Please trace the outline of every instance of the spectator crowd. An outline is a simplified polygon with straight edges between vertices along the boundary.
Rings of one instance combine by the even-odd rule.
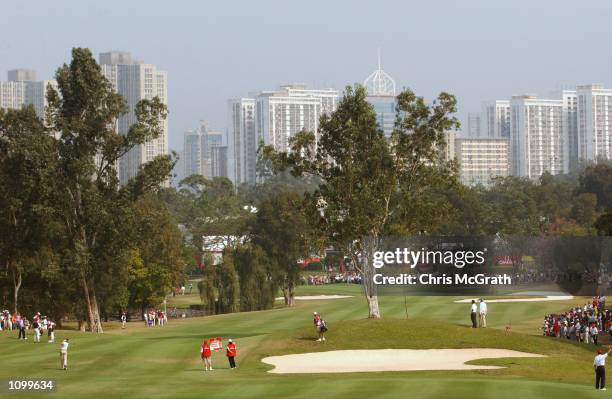
[[[329,273],[331,274],[302,276],[301,281],[303,285],[316,285],[335,284],[339,283],[354,284],[361,284],[361,276],[356,273]]]
[[[46,334],[48,343],[53,343],[55,339],[55,322],[46,316],[41,316],[40,312],[38,312],[33,316],[31,321],[24,316],[18,313],[11,313],[7,310],[5,310],[0,313],[0,331],[18,331],[18,339],[23,340],[28,340],[27,334],[31,333],[33,337],[34,342],[40,342],[43,335]]]
[[[563,339],[573,340],[578,342],[598,344],[600,339],[600,335],[609,334],[612,341],[612,311],[606,309],[606,301],[605,296],[596,296],[582,306],[576,306],[561,314],[552,314],[545,316],[543,324],[543,335]]]
[[[143,319],[145,323],[145,326],[149,327],[158,326],[164,326],[167,322],[167,316],[165,312],[160,310],[151,309],[147,312],[143,312]]]

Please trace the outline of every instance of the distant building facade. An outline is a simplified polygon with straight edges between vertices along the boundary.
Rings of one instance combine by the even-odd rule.
[[[227,158],[228,146],[215,146],[211,148],[211,177],[228,177],[227,164],[228,166],[228,156]]]
[[[24,106],[31,105],[33,106],[39,118],[44,119],[45,115],[45,108],[47,104],[46,96],[49,85],[56,88],[58,84],[53,80],[47,80],[37,81],[35,71],[27,69],[18,69],[8,71],[8,81],[0,81],[0,108],[13,109],[18,109]]]
[[[493,138],[510,138],[510,101],[504,100],[494,100],[492,101],[483,102],[483,108],[482,112],[483,120],[482,119],[483,136]]]
[[[468,136],[477,138],[482,137],[482,133],[481,129],[482,125],[482,117],[480,113],[470,112],[472,113],[468,113]]]
[[[386,137],[390,137],[394,128],[396,115],[395,111],[396,105],[396,83],[381,67],[380,55],[378,61],[378,68],[364,80],[363,84],[367,92],[367,96],[366,100],[372,105],[376,113],[378,125],[383,131]]]
[[[253,184],[257,179],[256,167],[257,159],[257,150],[260,144],[271,145],[279,151],[289,151],[289,139],[301,130],[314,132],[318,140],[319,122],[321,115],[331,113],[336,109],[338,100],[338,92],[333,89],[307,89],[304,85],[296,84],[283,86],[277,91],[263,91],[250,98],[240,98],[229,101],[229,113],[230,119],[228,137],[228,173],[231,180],[236,184],[246,183]]]
[[[603,88],[603,86],[598,84],[585,85],[578,86],[576,91],[577,99],[577,141],[576,150],[579,159],[588,161],[607,160],[612,159],[612,90]]]
[[[255,123],[255,98],[240,98],[229,101],[229,110],[228,114],[230,119],[228,124],[229,128],[228,137],[228,173],[231,180],[236,184],[246,183],[253,184],[256,182],[256,172],[257,146],[259,139],[256,134]]]
[[[573,170],[578,166],[580,157],[578,146],[578,135],[577,112],[577,95],[575,90],[564,90],[559,94],[563,103],[563,118],[562,122],[563,128],[563,135],[567,145],[568,170]]]
[[[205,149],[207,145],[206,141],[207,137],[207,126],[202,120],[199,127],[195,129],[189,130],[184,133],[184,140],[183,155],[184,165],[183,163],[185,177],[188,177],[192,175],[205,175]]]
[[[460,180],[462,184],[472,186],[481,185],[485,187],[490,186],[494,178],[501,177],[507,177],[510,173],[510,143],[508,138],[498,138],[480,137],[482,138],[456,136],[454,143],[456,158],[459,164],[460,172]]]
[[[548,172],[554,175],[568,172],[567,140],[564,136],[563,119],[563,99],[539,99],[534,96],[525,95],[523,96],[513,96],[511,102],[511,139],[512,167],[514,175],[534,179],[539,178],[543,173]]]
[[[205,121],[200,121],[200,126],[196,129],[190,130],[184,133],[184,173],[186,177],[196,174],[209,178],[221,176],[227,177],[227,147],[224,142],[224,137],[223,133],[216,131],[210,131]],[[213,154],[214,150],[221,147],[225,149],[221,154],[217,153]]]
[[[126,101],[128,108],[128,113],[119,118],[117,129],[119,134],[126,134],[131,126],[136,123],[135,106],[140,100],[158,97],[162,103],[167,104],[167,73],[157,69],[156,65],[143,63],[133,59],[130,53],[113,51],[100,54],[99,61],[102,72],[111,83],[115,89]],[[160,155],[168,155],[168,122],[167,117],[162,123],[162,131],[159,137],[136,146],[121,158],[119,168],[119,178],[121,183],[125,184],[137,174],[141,165],[150,161]]]

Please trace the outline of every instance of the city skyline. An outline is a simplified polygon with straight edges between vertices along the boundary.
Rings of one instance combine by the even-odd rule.
[[[371,18],[371,10],[359,3],[343,1],[304,5],[273,2],[234,5],[218,4],[190,4],[180,8],[160,3],[146,8],[139,2],[127,3],[109,2],[85,5],[62,1],[52,4],[38,3],[39,14],[26,13],[27,6],[16,3],[5,4],[4,12],[10,16],[0,28],[7,40],[0,44],[0,75],[11,69],[26,68],[36,70],[40,80],[51,79],[56,68],[68,60],[71,48],[77,46],[89,47],[95,55],[112,50],[128,51],[168,72],[169,136],[171,149],[181,150],[184,133],[202,118],[209,121],[211,128],[227,131],[227,100],[249,93],[296,82],[315,88],[334,88],[341,92],[346,85],[362,82],[376,67],[377,49],[381,48],[383,69],[396,80],[398,89],[409,87],[429,100],[443,90],[456,95],[463,130],[467,130],[467,114],[481,110],[482,102],[530,93],[546,98],[549,92],[584,84],[601,83],[605,87],[612,87],[612,56],[602,50],[606,45],[606,37],[597,33],[612,9],[612,4],[597,2],[579,6],[569,2],[515,2],[505,5],[476,0],[460,6],[449,1],[438,4],[401,4],[381,1],[381,9],[394,10],[384,18]],[[143,20],[160,22],[139,25],[137,33],[132,30],[135,14]],[[547,41],[535,40],[533,34],[546,29]],[[271,10],[277,9],[292,18],[280,19]],[[113,29],[100,29],[112,20]],[[588,12],[590,19],[578,18]],[[27,16],[28,24],[19,23]]]

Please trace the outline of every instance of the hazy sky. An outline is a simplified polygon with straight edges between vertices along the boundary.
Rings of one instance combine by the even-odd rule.
[[[69,60],[71,47],[89,47],[95,54],[112,49],[130,51],[135,57],[167,71],[169,80],[170,146],[181,151],[183,130],[197,126],[199,119],[208,120],[211,128],[226,131],[227,99],[255,91],[273,89],[284,83],[302,82],[311,87],[333,87],[341,89],[348,84],[361,81],[375,69],[377,48],[381,48],[384,69],[396,80],[398,87],[409,87],[429,99],[444,90],[456,95],[459,102],[459,117],[464,122],[468,111],[479,111],[483,100],[508,98],[514,94],[532,93],[545,96],[558,89],[582,83],[599,82],[612,88],[612,1],[511,0],[451,1],[347,1],[327,0],[289,1],[246,0],[204,1],[152,1],[116,0],[90,1],[31,0],[27,1],[4,1],[0,8],[0,78],[5,81],[7,69],[30,68],[37,70],[39,79],[50,78],[60,64]]]

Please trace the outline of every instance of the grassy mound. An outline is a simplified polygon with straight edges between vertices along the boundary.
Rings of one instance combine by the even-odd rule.
[[[301,328],[290,332],[282,331],[267,336],[260,344],[258,350],[262,357],[290,354],[352,349],[428,349],[489,348],[506,349],[547,355],[547,358],[538,358],[480,359],[469,364],[483,364],[507,367],[502,370],[481,370],[477,374],[489,374],[501,377],[520,377],[556,381],[584,381],[592,375],[591,365],[594,349],[592,345],[578,344],[550,338],[516,333],[509,333],[496,329],[473,329],[468,327],[430,320],[405,320],[389,318],[376,320],[356,320],[339,322],[329,326],[326,343],[315,342],[316,334],[314,328]],[[474,373],[474,371],[458,371],[450,373]]]

